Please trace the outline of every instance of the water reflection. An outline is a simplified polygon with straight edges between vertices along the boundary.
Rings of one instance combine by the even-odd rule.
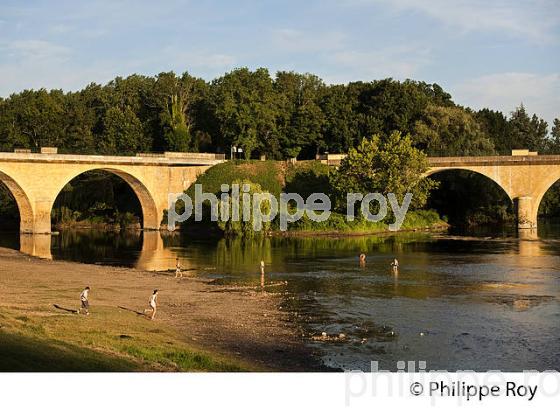
[[[19,250],[24,253],[30,255],[44,259],[52,259],[51,246],[51,235],[47,235],[43,234],[39,235],[25,234],[20,234],[20,241]]]
[[[171,241],[165,240],[159,232],[153,231],[142,232],[138,231],[121,232],[90,230],[68,230],[52,235],[42,235],[20,234],[18,244],[14,234],[0,234],[4,239],[0,245],[18,249],[24,253],[44,259],[58,259],[97,264],[127,266],[149,271],[166,271],[175,267],[176,252],[169,246]],[[182,266],[189,270],[190,266],[188,261],[183,261]]]

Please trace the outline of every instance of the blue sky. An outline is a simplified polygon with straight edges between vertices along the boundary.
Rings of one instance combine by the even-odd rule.
[[[316,73],[328,83],[378,79],[388,77],[436,82],[452,93],[456,102],[476,108],[488,106],[508,113],[522,102],[531,113],[535,112],[549,122],[560,115],[560,0],[445,0],[201,1],[17,1],[0,0],[0,96],[27,88],[58,88],[76,90],[91,82],[106,82],[118,75],[124,76],[135,73],[152,75],[162,71],[189,72],[209,80],[235,67],[268,67],[273,74],[277,69]]]

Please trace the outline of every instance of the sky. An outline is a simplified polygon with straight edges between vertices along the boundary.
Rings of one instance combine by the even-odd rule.
[[[317,74],[329,84],[353,81],[369,81],[390,77],[401,80],[409,78],[438,84],[451,93],[456,103],[477,109],[487,107],[509,113],[522,103],[531,114],[535,113],[551,124],[554,118],[560,117],[560,0],[380,0],[188,1],[120,1],[116,0],[64,1],[22,1],[0,0],[0,97],[31,88],[77,90],[92,82],[105,83],[117,76],[126,76],[134,73],[153,75],[163,71],[187,72],[210,80],[237,67],[267,67],[273,75],[278,69]]]

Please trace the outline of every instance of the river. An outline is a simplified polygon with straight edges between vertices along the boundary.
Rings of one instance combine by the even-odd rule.
[[[42,236],[38,239],[8,233],[0,234],[0,246],[11,247],[41,256],[90,263],[118,265],[154,270],[173,269],[177,256],[185,270],[223,284],[258,286],[260,282],[259,265],[261,258],[266,264],[266,284],[277,284],[287,280],[287,284],[267,287],[267,291],[281,293],[283,309],[288,310],[301,331],[304,341],[314,347],[327,367],[369,371],[372,361],[377,361],[379,369],[396,371],[398,361],[426,361],[426,369],[487,371],[560,370],[560,234],[557,226],[542,224],[538,233],[526,233],[520,238],[511,230],[452,234],[405,233],[388,236],[273,238],[249,241],[162,237],[156,232],[122,234],[91,231],[68,231],[52,237]],[[390,263],[396,256],[401,264],[398,275],[391,273]],[[358,256],[362,252],[368,256],[365,266],[360,266]]]

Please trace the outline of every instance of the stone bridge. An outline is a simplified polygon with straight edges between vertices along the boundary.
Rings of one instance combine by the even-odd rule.
[[[515,150],[511,156],[459,157],[429,157],[430,168],[424,175],[429,176],[438,173],[451,170],[468,170],[485,176],[500,186],[514,204],[520,229],[532,229],[537,227],[537,218],[540,202],[549,188],[560,179],[560,155],[541,155],[525,150]],[[334,166],[338,165],[345,155],[329,155],[318,158],[323,162]]]
[[[168,194],[182,192],[192,184],[200,174],[210,167],[225,160],[222,154],[175,153],[155,154],[139,154],[135,157],[54,154],[50,153],[17,153],[0,153],[0,181],[6,185],[16,200],[20,214],[20,232],[25,233],[51,233],[51,211],[55,200],[66,184],[79,175],[92,170],[103,170],[118,176],[128,183],[138,197],[143,212],[143,228],[149,230],[160,229],[168,201]],[[429,157],[430,169],[426,172],[426,176],[449,170],[468,170],[485,176],[499,185],[513,202],[517,213],[519,228],[536,228],[539,205],[545,193],[560,177],[560,156],[541,156],[526,152],[526,155],[479,157]],[[331,165],[337,165],[344,156],[328,156],[319,159]]]
[[[151,154],[139,154],[135,157],[115,156],[73,155],[46,153],[0,153],[0,182],[4,183],[15,198],[20,214],[20,232],[25,233],[34,233],[38,234],[51,232],[51,211],[55,200],[65,185],[74,178],[88,171],[101,170],[117,175],[127,182],[138,197],[142,209],[144,229],[160,229],[165,209],[168,205],[168,193],[181,193],[194,182],[198,176],[211,166],[224,161],[224,156],[219,154],[179,153]]]

